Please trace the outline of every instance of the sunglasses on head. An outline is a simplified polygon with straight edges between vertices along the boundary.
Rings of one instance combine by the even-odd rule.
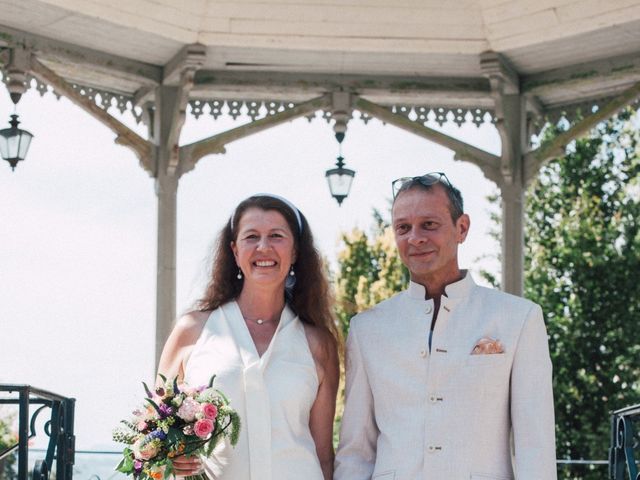
[[[444,172],[432,172],[419,176],[398,178],[392,182],[392,186],[393,200],[395,200],[398,194],[410,184],[418,183],[424,186],[430,186],[438,183],[442,183],[449,188],[454,188]]]

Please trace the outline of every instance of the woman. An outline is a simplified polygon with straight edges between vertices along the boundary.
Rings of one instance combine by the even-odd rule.
[[[255,195],[240,203],[219,236],[210,282],[203,297],[197,304],[198,309],[179,319],[165,346],[158,370],[168,377],[178,376],[192,386],[208,383],[211,374],[216,374],[215,386],[226,394],[242,419],[240,438],[235,448],[227,444],[219,446],[211,457],[202,461],[182,457],[175,460],[176,474],[189,475],[205,470],[210,478],[229,480],[326,480],[332,478],[333,464],[332,430],[339,374],[338,359],[338,334],[330,305],[328,283],[306,219],[294,206],[284,199],[269,195]]]

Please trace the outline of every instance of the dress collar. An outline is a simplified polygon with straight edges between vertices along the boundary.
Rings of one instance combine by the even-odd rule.
[[[445,296],[452,298],[460,298],[467,297],[476,284],[468,270],[460,270],[464,277],[456,282],[450,284],[445,287]],[[426,290],[423,285],[412,281],[411,280],[407,291],[410,297],[416,299],[425,300]]]

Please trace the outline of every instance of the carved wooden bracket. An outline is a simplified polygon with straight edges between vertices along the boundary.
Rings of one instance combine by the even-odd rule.
[[[142,167],[148,172],[152,172],[151,160],[153,145],[142,137],[98,106],[90,99],[81,95],[81,94],[72,88],[72,86],[50,69],[37,60],[34,56],[31,59],[30,72],[41,81],[51,86],[58,94],[63,95],[102,123],[114,132],[117,136],[115,141],[119,144],[131,148],[139,159]]]

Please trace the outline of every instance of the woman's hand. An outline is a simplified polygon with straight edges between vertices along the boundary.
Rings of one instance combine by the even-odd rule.
[[[173,459],[174,474],[178,476],[191,476],[201,474],[203,473],[203,466],[202,462],[199,457],[195,456],[188,457],[181,455]]]

